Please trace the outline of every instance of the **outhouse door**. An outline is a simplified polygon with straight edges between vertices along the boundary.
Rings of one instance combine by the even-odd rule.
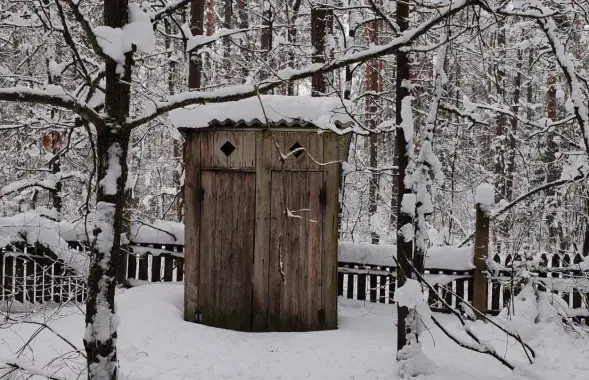
[[[254,243],[255,209],[255,175],[253,171],[255,146],[249,132],[231,132],[202,133],[201,148],[201,175],[200,250],[200,288],[199,301],[203,320],[207,325],[251,332],[252,282],[252,274]]]
[[[323,254],[322,234],[323,230],[323,200],[325,196],[323,172],[323,136],[315,132],[303,131],[301,132],[283,132],[278,135],[280,145],[290,156],[283,164],[278,160],[273,160],[271,172],[271,222],[269,268],[269,329],[276,331],[297,331],[320,330],[325,322],[325,311],[322,305],[322,288],[324,279],[322,278]]]

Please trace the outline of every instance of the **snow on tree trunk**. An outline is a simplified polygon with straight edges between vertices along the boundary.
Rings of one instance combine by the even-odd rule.
[[[411,278],[411,273],[413,269],[413,233],[414,195],[412,191],[412,178],[413,166],[412,162],[413,146],[413,122],[411,118],[411,99],[409,95],[410,64],[408,53],[399,51],[396,56],[397,61],[396,96],[396,120],[397,130],[395,143],[399,162],[399,173],[397,179],[397,276],[399,289],[405,284],[406,280]],[[397,304],[397,360],[406,359],[400,354],[406,345],[410,343],[410,337],[416,332],[413,325],[413,320],[407,307]],[[408,4],[402,2],[397,4],[396,21],[401,31],[408,30],[408,24],[409,8]],[[413,195],[413,202],[410,201]]]
[[[96,200],[95,223],[93,234],[92,254],[88,284],[88,299],[86,305],[86,330],[84,341],[87,357],[88,380],[118,380],[117,345],[117,335],[118,319],[115,308],[115,295],[117,264],[121,259],[120,243],[123,224],[122,216],[125,197],[125,187],[127,179],[127,155],[131,129],[125,125],[129,115],[131,74],[133,49],[123,53],[123,57],[107,57],[105,68],[105,122],[101,125],[95,125],[97,134],[96,146],[97,172],[98,183]],[[121,28],[128,23],[129,15],[128,0],[104,0],[104,28]]]
[[[443,180],[443,172],[441,167],[441,163],[433,151],[433,133],[436,123],[439,105],[441,101],[447,79],[444,70],[444,63],[446,56],[447,44],[443,44],[438,51],[436,55],[435,78],[432,99],[426,121],[426,130],[419,154],[418,161],[418,166],[414,176],[414,182],[413,186],[416,194],[416,207],[415,212],[416,216],[415,225],[415,249],[416,261],[419,268],[422,272],[425,259],[425,253],[427,250],[427,234],[426,217],[433,213],[433,207],[431,193],[431,187],[433,182],[441,183]],[[445,40],[446,36],[442,35],[439,40]]]
[[[428,374],[433,372],[434,364],[422,351],[418,338],[420,332],[424,330],[423,322],[431,320],[431,311],[424,299],[424,295],[420,284],[417,280],[411,279],[407,279],[406,283],[395,292],[394,300],[401,307],[407,308],[409,312],[405,322],[414,328],[415,333],[408,336],[408,342],[397,354],[399,362],[399,374],[401,378],[411,378],[420,375]]]
[[[93,234],[94,238],[88,283],[89,295],[86,306],[86,330],[84,338],[88,367],[88,380],[114,380],[118,379],[117,366],[117,352],[116,348],[118,320],[115,309],[116,265],[120,251],[120,237],[123,221],[122,214],[124,202],[124,186],[126,182],[127,172],[126,156],[130,132],[119,127],[112,126],[98,129],[97,158],[99,163],[97,167],[99,182]]]

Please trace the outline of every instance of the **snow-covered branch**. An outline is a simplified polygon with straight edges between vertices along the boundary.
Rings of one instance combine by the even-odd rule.
[[[544,32],[555,55],[556,61],[562,70],[570,89],[570,99],[572,103],[575,116],[579,124],[585,147],[587,154],[589,154],[589,114],[586,106],[581,84],[578,79],[576,70],[573,63],[565,50],[565,47],[556,32],[557,28],[552,16],[546,18],[539,18],[537,22]]]
[[[2,198],[13,193],[22,191],[28,188],[35,187],[41,188],[47,190],[56,190],[57,183],[71,178],[76,178],[80,176],[80,173],[76,172],[70,172],[68,173],[61,173],[51,174],[44,179],[28,179],[17,181],[7,185],[0,188],[0,198]]]
[[[466,342],[452,334],[437,321],[433,315],[429,315],[433,322],[451,339],[462,347],[473,351],[490,355],[512,370],[516,367],[501,356],[491,347],[485,344],[467,324],[460,312],[446,301],[431,284],[427,282],[423,275],[411,264],[411,271],[419,282],[429,289],[429,293],[457,318],[468,336],[473,340],[475,344]],[[522,340],[520,336],[501,326],[492,320],[488,318],[451,290],[444,286],[445,291],[452,293],[457,298],[458,302],[461,302],[468,307],[475,313],[482,316],[486,320],[503,332],[515,339],[520,343],[527,356],[530,363],[534,363],[532,359],[536,357],[535,351],[527,344]]]
[[[100,126],[104,123],[99,114],[85,105],[77,101],[73,96],[66,94],[64,90],[60,86],[48,85],[45,90],[23,87],[0,88],[0,101],[17,102],[27,102],[54,106],[70,110],[78,114],[95,125]]]
[[[455,0],[448,5],[438,8],[436,14],[416,27],[406,31],[386,44],[370,47],[361,51],[348,53],[324,64],[312,64],[297,70],[291,68],[278,71],[276,75],[262,81],[255,85],[242,85],[219,89],[211,92],[189,91],[180,93],[169,98],[167,102],[159,102],[150,110],[139,117],[129,121],[128,126],[134,127],[144,124],[172,110],[196,104],[219,103],[239,100],[252,97],[259,93],[265,93],[287,82],[308,78],[319,73],[325,73],[354,64],[393,54],[409,46],[416,40],[442,21],[454,15],[467,7],[481,4],[479,0]]]
[[[183,7],[187,5],[192,0],[175,0],[169,2],[165,5],[157,10],[149,14],[150,19],[154,22],[156,22],[160,20],[166,16]]]

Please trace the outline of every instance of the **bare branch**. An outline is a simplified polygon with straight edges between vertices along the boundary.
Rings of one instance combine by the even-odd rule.
[[[65,0],[65,1],[71,9],[75,19],[79,23],[83,30],[95,54],[96,54],[106,60],[111,59],[105,55],[102,49],[98,43],[97,38],[90,23],[82,13],[79,8],[78,3],[71,0]]]
[[[43,377],[50,380],[62,380],[61,378],[57,377],[50,373],[44,370],[36,368],[30,365],[16,361],[18,360],[4,359],[0,358],[0,363],[3,363],[8,366],[12,368],[26,372],[34,376],[38,376]]]

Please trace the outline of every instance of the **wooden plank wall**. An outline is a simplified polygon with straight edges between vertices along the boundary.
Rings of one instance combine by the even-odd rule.
[[[185,265],[184,269],[187,277],[191,280],[185,282],[184,310],[184,319],[190,321],[195,321],[196,316],[196,312],[199,308],[199,274],[200,252],[199,250],[201,205],[199,197],[202,195],[199,192],[200,188],[201,162],[201,134],[192,133],[187,136],[184,153],[185,171],[184,189],[185,211]],[[135,265],[129,265],[129,270],[135,270]]]
[[[268,331],[269,284],[270,260],[270,242],[271,227],[274,222],[271,218],[271,172],[270,167],[275,147],[270,130],[256,133],[256,208],[253,274],[252,325],[252,331],[257,332]]]
[[[331,163],[324,166],[324,178],[322,203],[323,227],[323,240],[322,273],[321,277],[324,282],[322,289],[322,312],[324,316],[322,319],[322,329],[333,329],[337,328],[337,287],[338,282],[337,273],[338,251],[339,223],[339,198],[341,170],[341,164],[333,164],[332,162],[343,160],[340,142],[342,138],[333,134],[323,134],[324,163]]]

